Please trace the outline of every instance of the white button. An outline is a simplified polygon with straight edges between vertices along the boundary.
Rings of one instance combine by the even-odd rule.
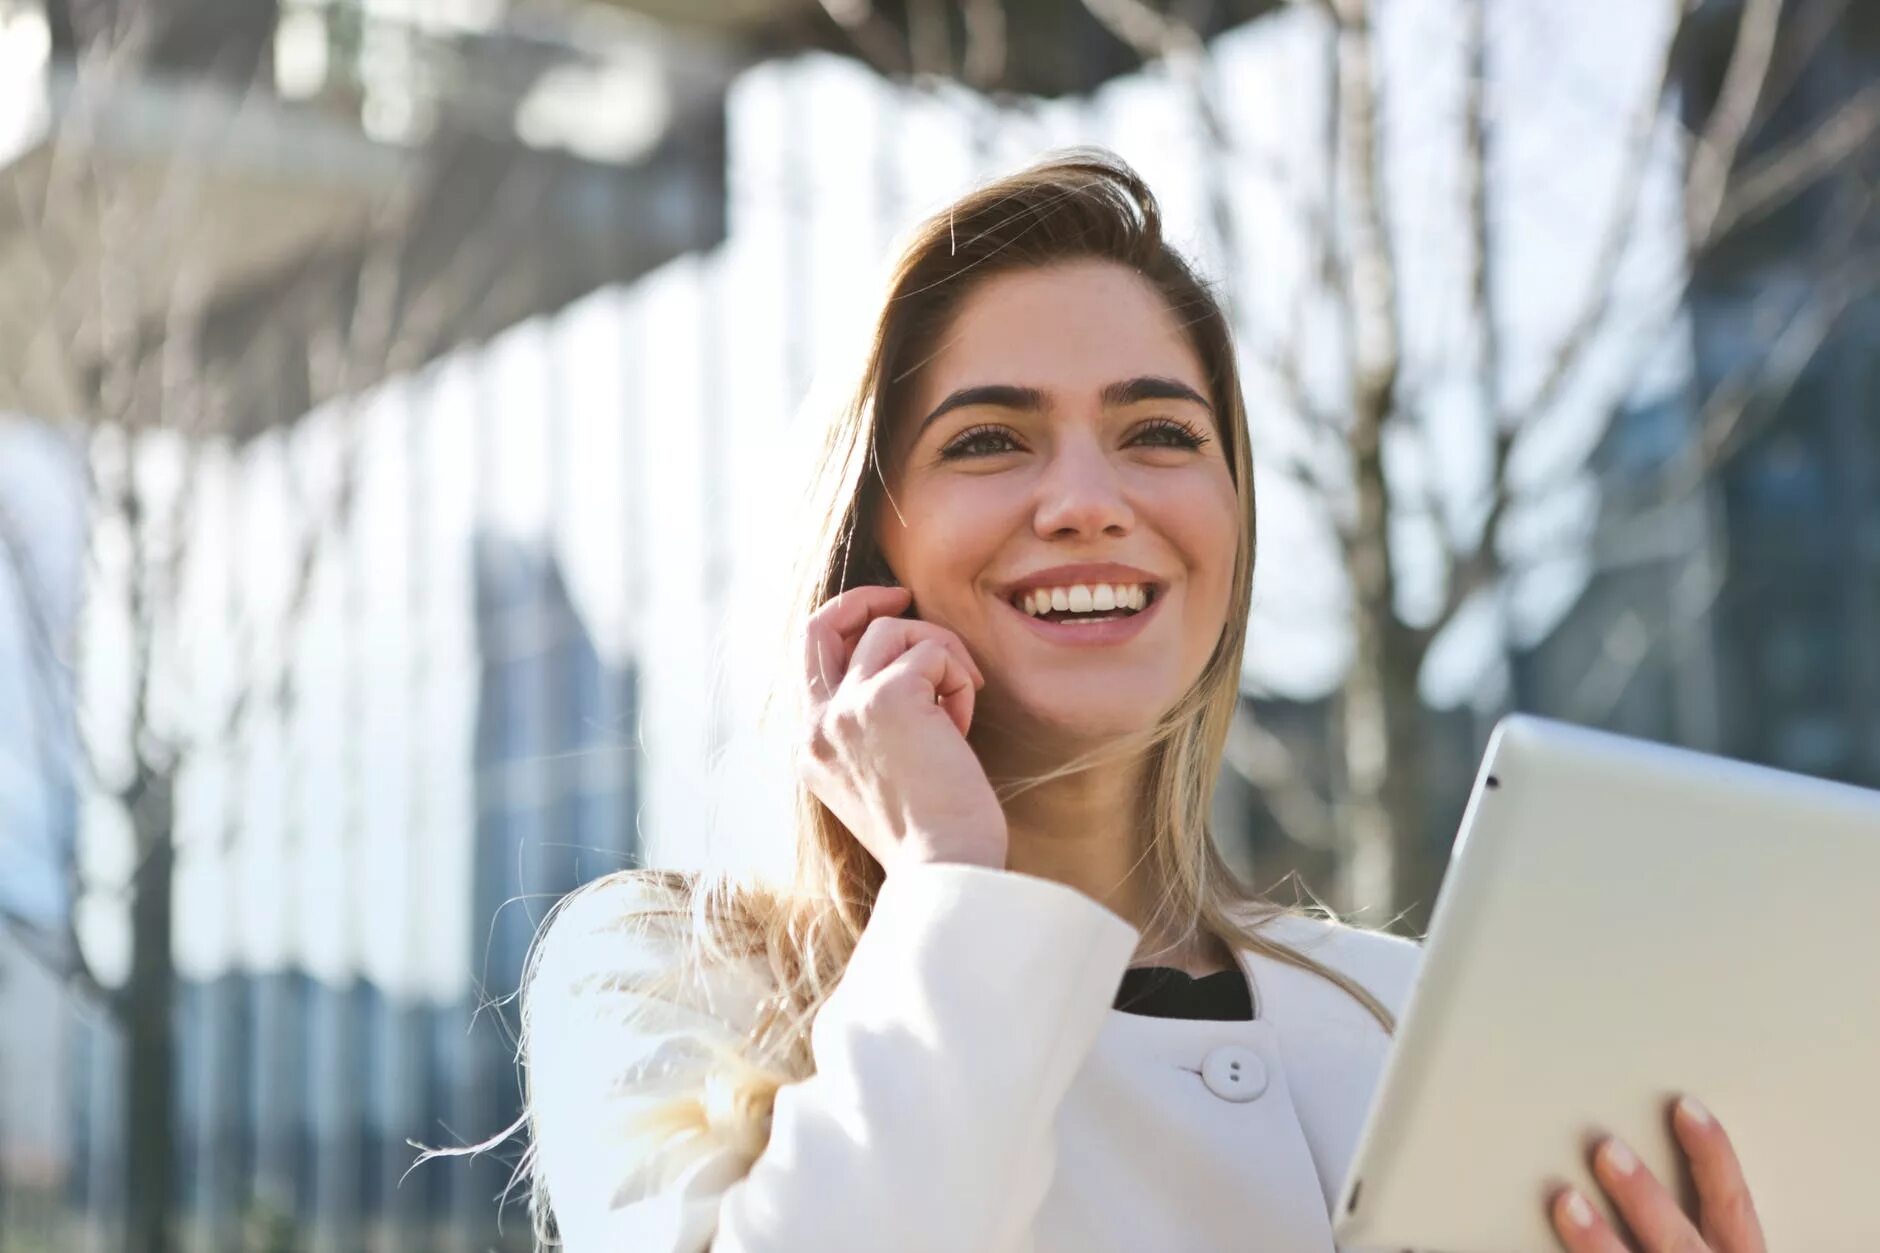
[[[1268,1073],[1265,1063],[1253,1049],[1239,1045],[1226,1045],[1215,1049],[1203,1060],[1202,1075],[1205,1083],[1215,1095],[1232,1102],[1252,1101],[1262,1095],[1268,1086]]]

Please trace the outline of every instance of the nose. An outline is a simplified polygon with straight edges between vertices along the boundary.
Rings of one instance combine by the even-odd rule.
[[[1119,473],[1095,438],[1070,438],[1059,443],[1039,482],[1033,528],[1038,536],[1047,539],[1126,535],[1133,529],[1134,517]]]

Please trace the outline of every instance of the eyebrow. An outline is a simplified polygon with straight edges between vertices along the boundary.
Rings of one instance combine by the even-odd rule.
[[[915,432],[915,438],[938,418],[955,409],[970,406],[986,406],[1041,413],[1048,407],[1048,396],[1042,389],[1009,384],[989,384],[962,388],[951,393],[921,421]],[[1099,396],[1104,407],[1120,407],[1146,400],[1158,399],[1188,401],[1213,414],[1213,407],[1191,387],[1175,379],[1156,376],[1144,376],[1104,385]]]

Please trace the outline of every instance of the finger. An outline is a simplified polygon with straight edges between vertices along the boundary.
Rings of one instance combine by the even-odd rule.
[[[822,704],[831,697],[846,667],[846,658],[840,637],[829,627],[812,619],[805,629],[805,669],[812,705]]]
[[[964,737],[970,728],[975,690],[973,680],[953,652],[937,640],[923,639],[898,655],[881,673],[881,681],[885,684],[901,681],[903,676],[933,692],[934,699]]]
[[[813,611],[812,618],[823,621],[852,643],[869,622],[879,616],[899,614],[911,602],[912,593],[908,588],[877,585],[858,585],[839,593]]]
[[[1562,1188],[1554,1197],[1550,1205],[1550,1217],[1564,1248],[1570,1253],[1627,1253],[1625,1246],[1611,1226],[1592,1204],[1576,1188]]]
[[[851,655],[849,668],[857,679],[867,679],[878,673],[903,652],[918,642],[930,640],[952,651],[977,682],[984,679],[957,635],[943,626],[918,620],[894,617],[876,619],[865,627]]]
[[[957,635],[945,627],[913,619],[883,618],[869,623],[849,660],[849,669],[859,680],[871,677],[916,643],[930,640],[947,649],[971,677],[975,685],[983,685],[985,678]]]
[[[1603,1140],[1594,1155],[1594,1170],[1597,1178],[1640,1244],[1641,1253],[1709,1253],[1701,1236],[1670,1193],[1626,1145],[1613,1136]]]
[[[813,699],[825,702],[840,683],[848,668],[852,651],[869,623],[883,616],[890,616],[906,608],[911,596],[907,589],[865,585],[848,590],[820,606],[809,617],[805,627],[804,666]]]
[[[963,669],[949,650],[948,657],[950,664],[940,683],[936,684],[936,699],[964,738],[970,730],[976,697],[975,679]]]
[[[1725,1130],[1696,1099],[1686,1097],[1675,1103],[1673,1127],[1689,1160],[1699,1200],[1699,1229],[1716,1253],[1766,1253],[1765,1239],[1739,1159]]]

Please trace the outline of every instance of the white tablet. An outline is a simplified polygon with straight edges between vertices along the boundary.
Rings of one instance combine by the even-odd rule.
[[[1601,1132],[1621,1135],[1659,1177],[1691,1194],[1667,1114],[1673,1095],[1691,1092],[1717,1115],[1736,1145],[1772,1251],[1874,1253],[1880,1243],[1880,839],[1880,794],[1524,716],[1506,718],[1492,735],[1435,908],[1421,968],[1337,1206],[1336,1236],[1347,1248],[1455,1253],[1558,1253],[1545,1204],[1558,1184],[1571,1182],[1614,1217],[1589,1168],[1589,1149]]]

